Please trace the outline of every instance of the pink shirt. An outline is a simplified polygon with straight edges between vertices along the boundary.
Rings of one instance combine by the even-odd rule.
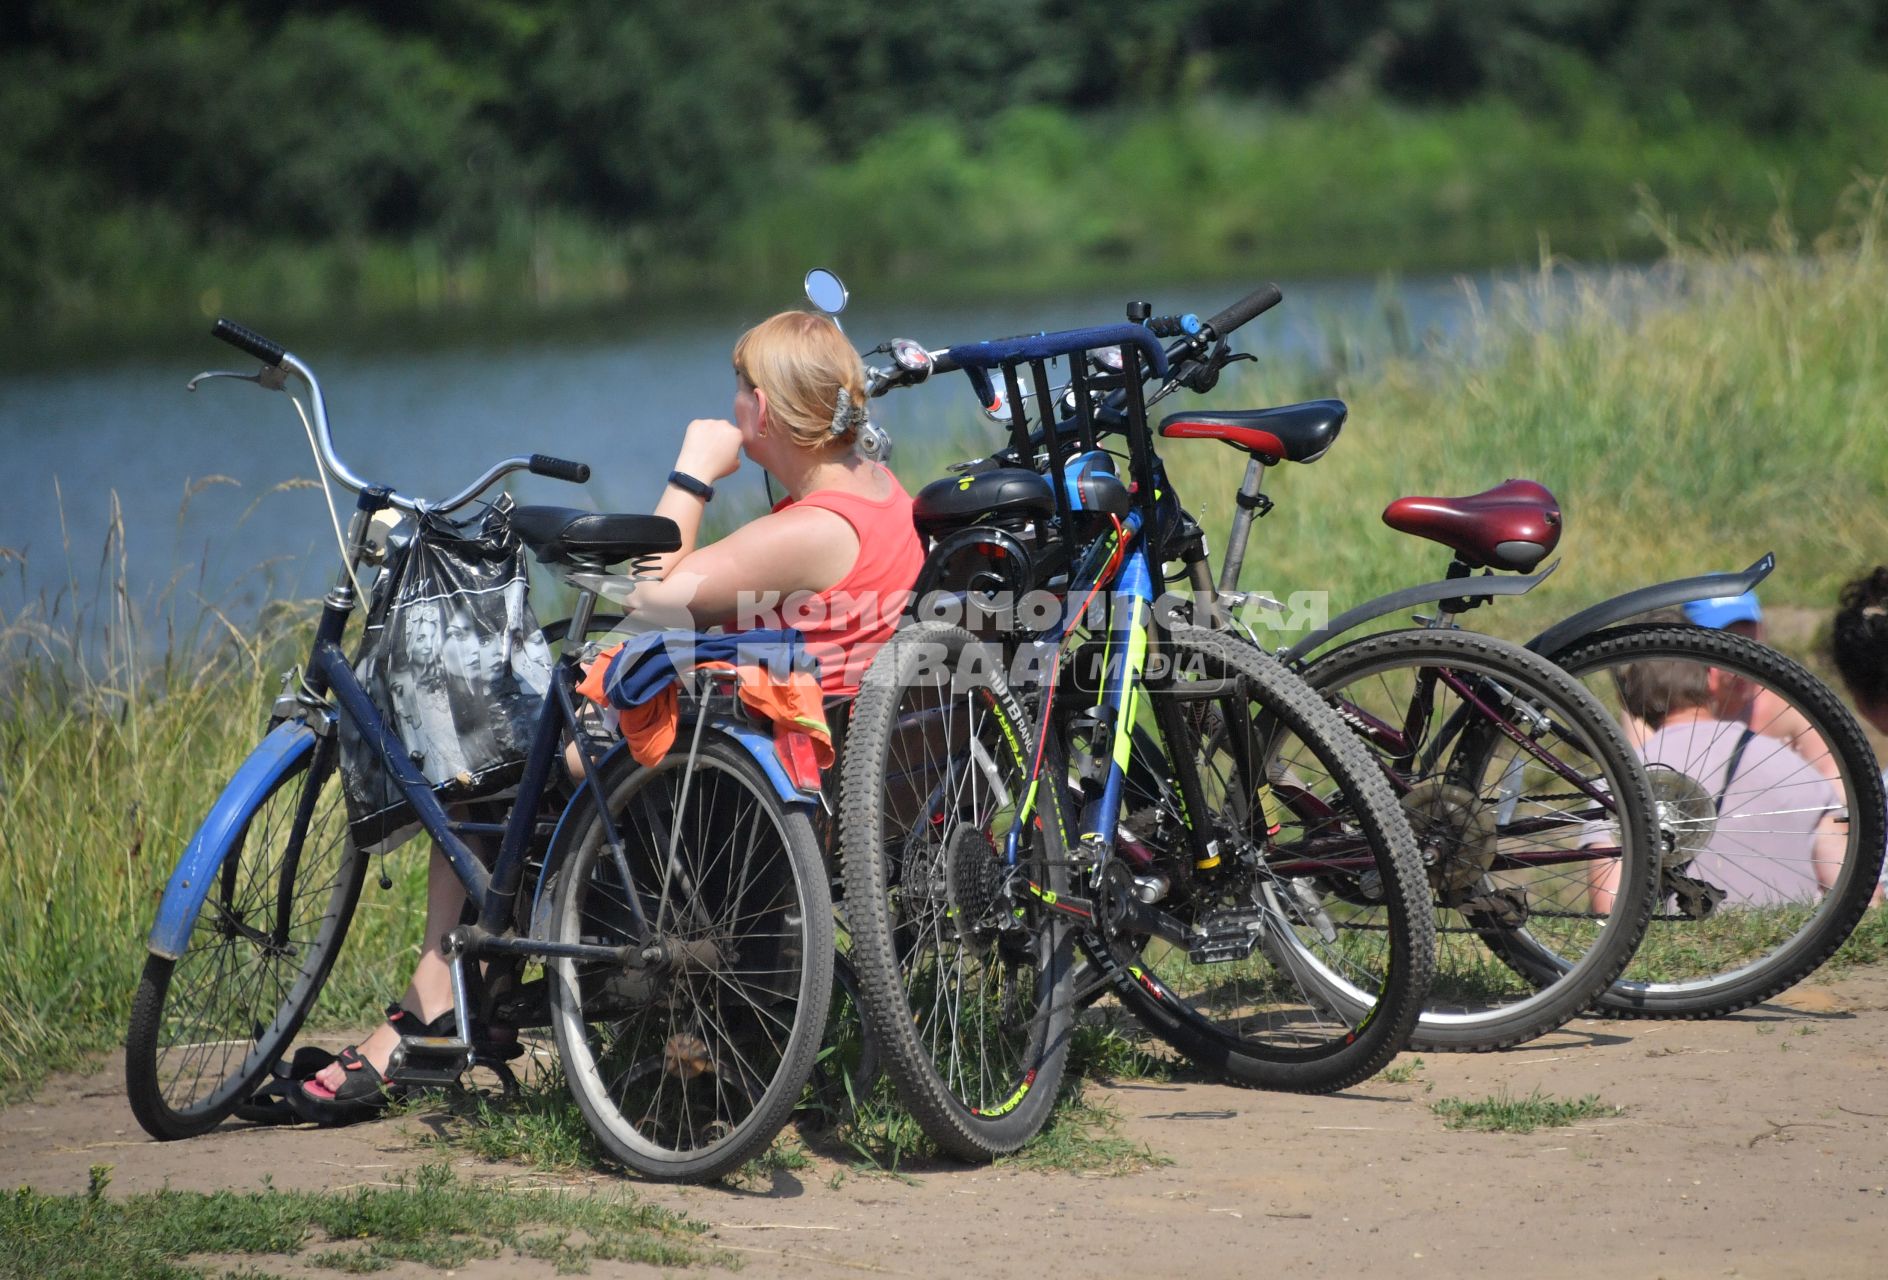
[[[1753,733],[1732,766],[1737,747],[1749,728],[1744,722],[1704,719],[1669,724],[1654,733],[1639,750],[1650,773],[1666,767],[1688,775],[1711,797],[1723,792],[1712,837],[1683,873],[1725,889],[1727,905],[1813,904],[1822,894],[1814,870],[1815,829],[1825,814],[1839,805],[1834,789],[1809,761],[1781,740]]]

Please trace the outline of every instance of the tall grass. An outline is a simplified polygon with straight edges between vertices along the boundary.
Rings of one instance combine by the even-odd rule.
[[[1280,508],[1260,523],[1246,584],[1275,590],[1328,589],[1335,607],[1440,571],[1444,552],[1381,526],[1380,507],[1403,492],[1469,492],[1515,474],[1541,479],[1560,495],[1567,517],[1560,574],[1527,599],[1506,602],[1477,622],[1516,635],[1609,593],[1661,578],[1747,564],[1768,549],[1780,556],[1765,599],[1824,609],[1843,578],[1888,555],[1888,445],[1881,406],[1888,389],[1887,185],[1857,187],[1841,228],[1805,245],[1781,226],[1758,247],[1670,242],[1664,261],[1642,275],[1551,279],[1559,265],[1485,300],[1470,331],[1445,346],[1342,367],[1266,363],[1216,394],[1219,405],[1257,405],[1337,392],[1354,411],[1338,447],[1313,467],[1282,466],[1269,479]],[[196,823],[259,734],[280,673],[304,651],[312,603],[281,602],[256,626],[223,621],[212,608],[183,625],[137,610],[121,581],[85,609],[40,609],[0,622],[0,1093],[13,1093],[120,1036],[158,895]],[[414,847],[390,859],[396,891],[369,887],[318,1018],[365,1024],[405,979],[418,938],[424,860]],[[1230,510],[1239,459],[1216,445],[1175,441],[1165,452],[1181,492],[1217,534]],[[912,487],[939,471],[934,456],[902,464]],[[1264,319],[1244,341],[1263,350]]]
[[[1774,549],[1778,568],[1761,589],[1765,601],[1831,610],[1838,585],[1888,555],[1888,182],[1874,181],[1850,190],[1842,225],[1806,245],[1780,219],[1758,246],[1668,240],[1664,259],[1643,271],[1582,275],[1551,259],[1531,278],[1477,298],[1472,324],[1451,340],[1352,367],[1264,364],[1215,394],[1215,404],[1255,406],[1335,393],[1349,402],[1351,417],[1334,449],[1315,465],[1275,467],[1266,481],[1278,509],[1257,523],[1244,581],[1263,590],[1328,589],[1334,609],[1442,573],[1448,552],[1382,525],[1382,507],[1401,494],[1465,494],[1520,475],[1546,483],[1563,503],[1562,569],[1537,591],[1474,617],[1475,625],[1517,637],[1606,595],[1667,578],[1744,567]],[[1217,553],[1243,458],[1217,446],[1175,440],[1163,452],[1180,492],[1206,519]],[[1263,351],[1264,318],[1242,335],[1242,345]]]
[[[156,906],[176,860],[224,783],[260,737],[283,672],[306,656],[315,603],[282,600],[240,624],[212,604],[184,605],[170,594],[140,609],[124,575],[122,529],[115,523],[107,538],[105,587],[86,603],[74,587],[0,624],[0,1102],[121,1037]],[[345,949],[316,1016],[353,1025],[369,1019],[402,988],[416,953],[424,898],[424,858],[405,851],[387,860],[395,890],[382,893],[370,876]]]

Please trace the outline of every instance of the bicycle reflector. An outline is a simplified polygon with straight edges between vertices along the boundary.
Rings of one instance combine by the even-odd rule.
[[[803,791],[818,792],[821,786],[821,774],[812,738],[806,731],[776,723],[774,734],[774,745],[776,756],[793,785]]]

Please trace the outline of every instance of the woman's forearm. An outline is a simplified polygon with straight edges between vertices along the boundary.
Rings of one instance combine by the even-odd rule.
[[[697,549],[700,539],[700,528],[704,518],[706,503],[703,499],[665,482],[664,490],[654,509],[654,514],[671,520],[676,524],[680,537],[681,544],[678,550],[658,556],[654,561],[657,577],[666,578],[677,563]]]

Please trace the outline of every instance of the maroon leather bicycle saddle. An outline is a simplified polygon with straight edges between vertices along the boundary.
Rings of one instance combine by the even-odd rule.
[[[1283,460],[1304,463],[1317,461],[1335,441],[1348,415],[1347,406],[1340,400],[1328,399],[1252,411],[1173,414],[1162,420],[1157,429],[1162,437],[1218,439],[1250,452],[1269,466]]]
[[[1391,528],[1432,540],[1451,548],[1470,567],[1487,567],[1528,572],[1555,549],[1563,527],[1558,501],[1546,487],[1527,479],[1511,479],[1484,492],[1457,498],[1411,496],[1398,499],[1387,506],[1382,518]]]

